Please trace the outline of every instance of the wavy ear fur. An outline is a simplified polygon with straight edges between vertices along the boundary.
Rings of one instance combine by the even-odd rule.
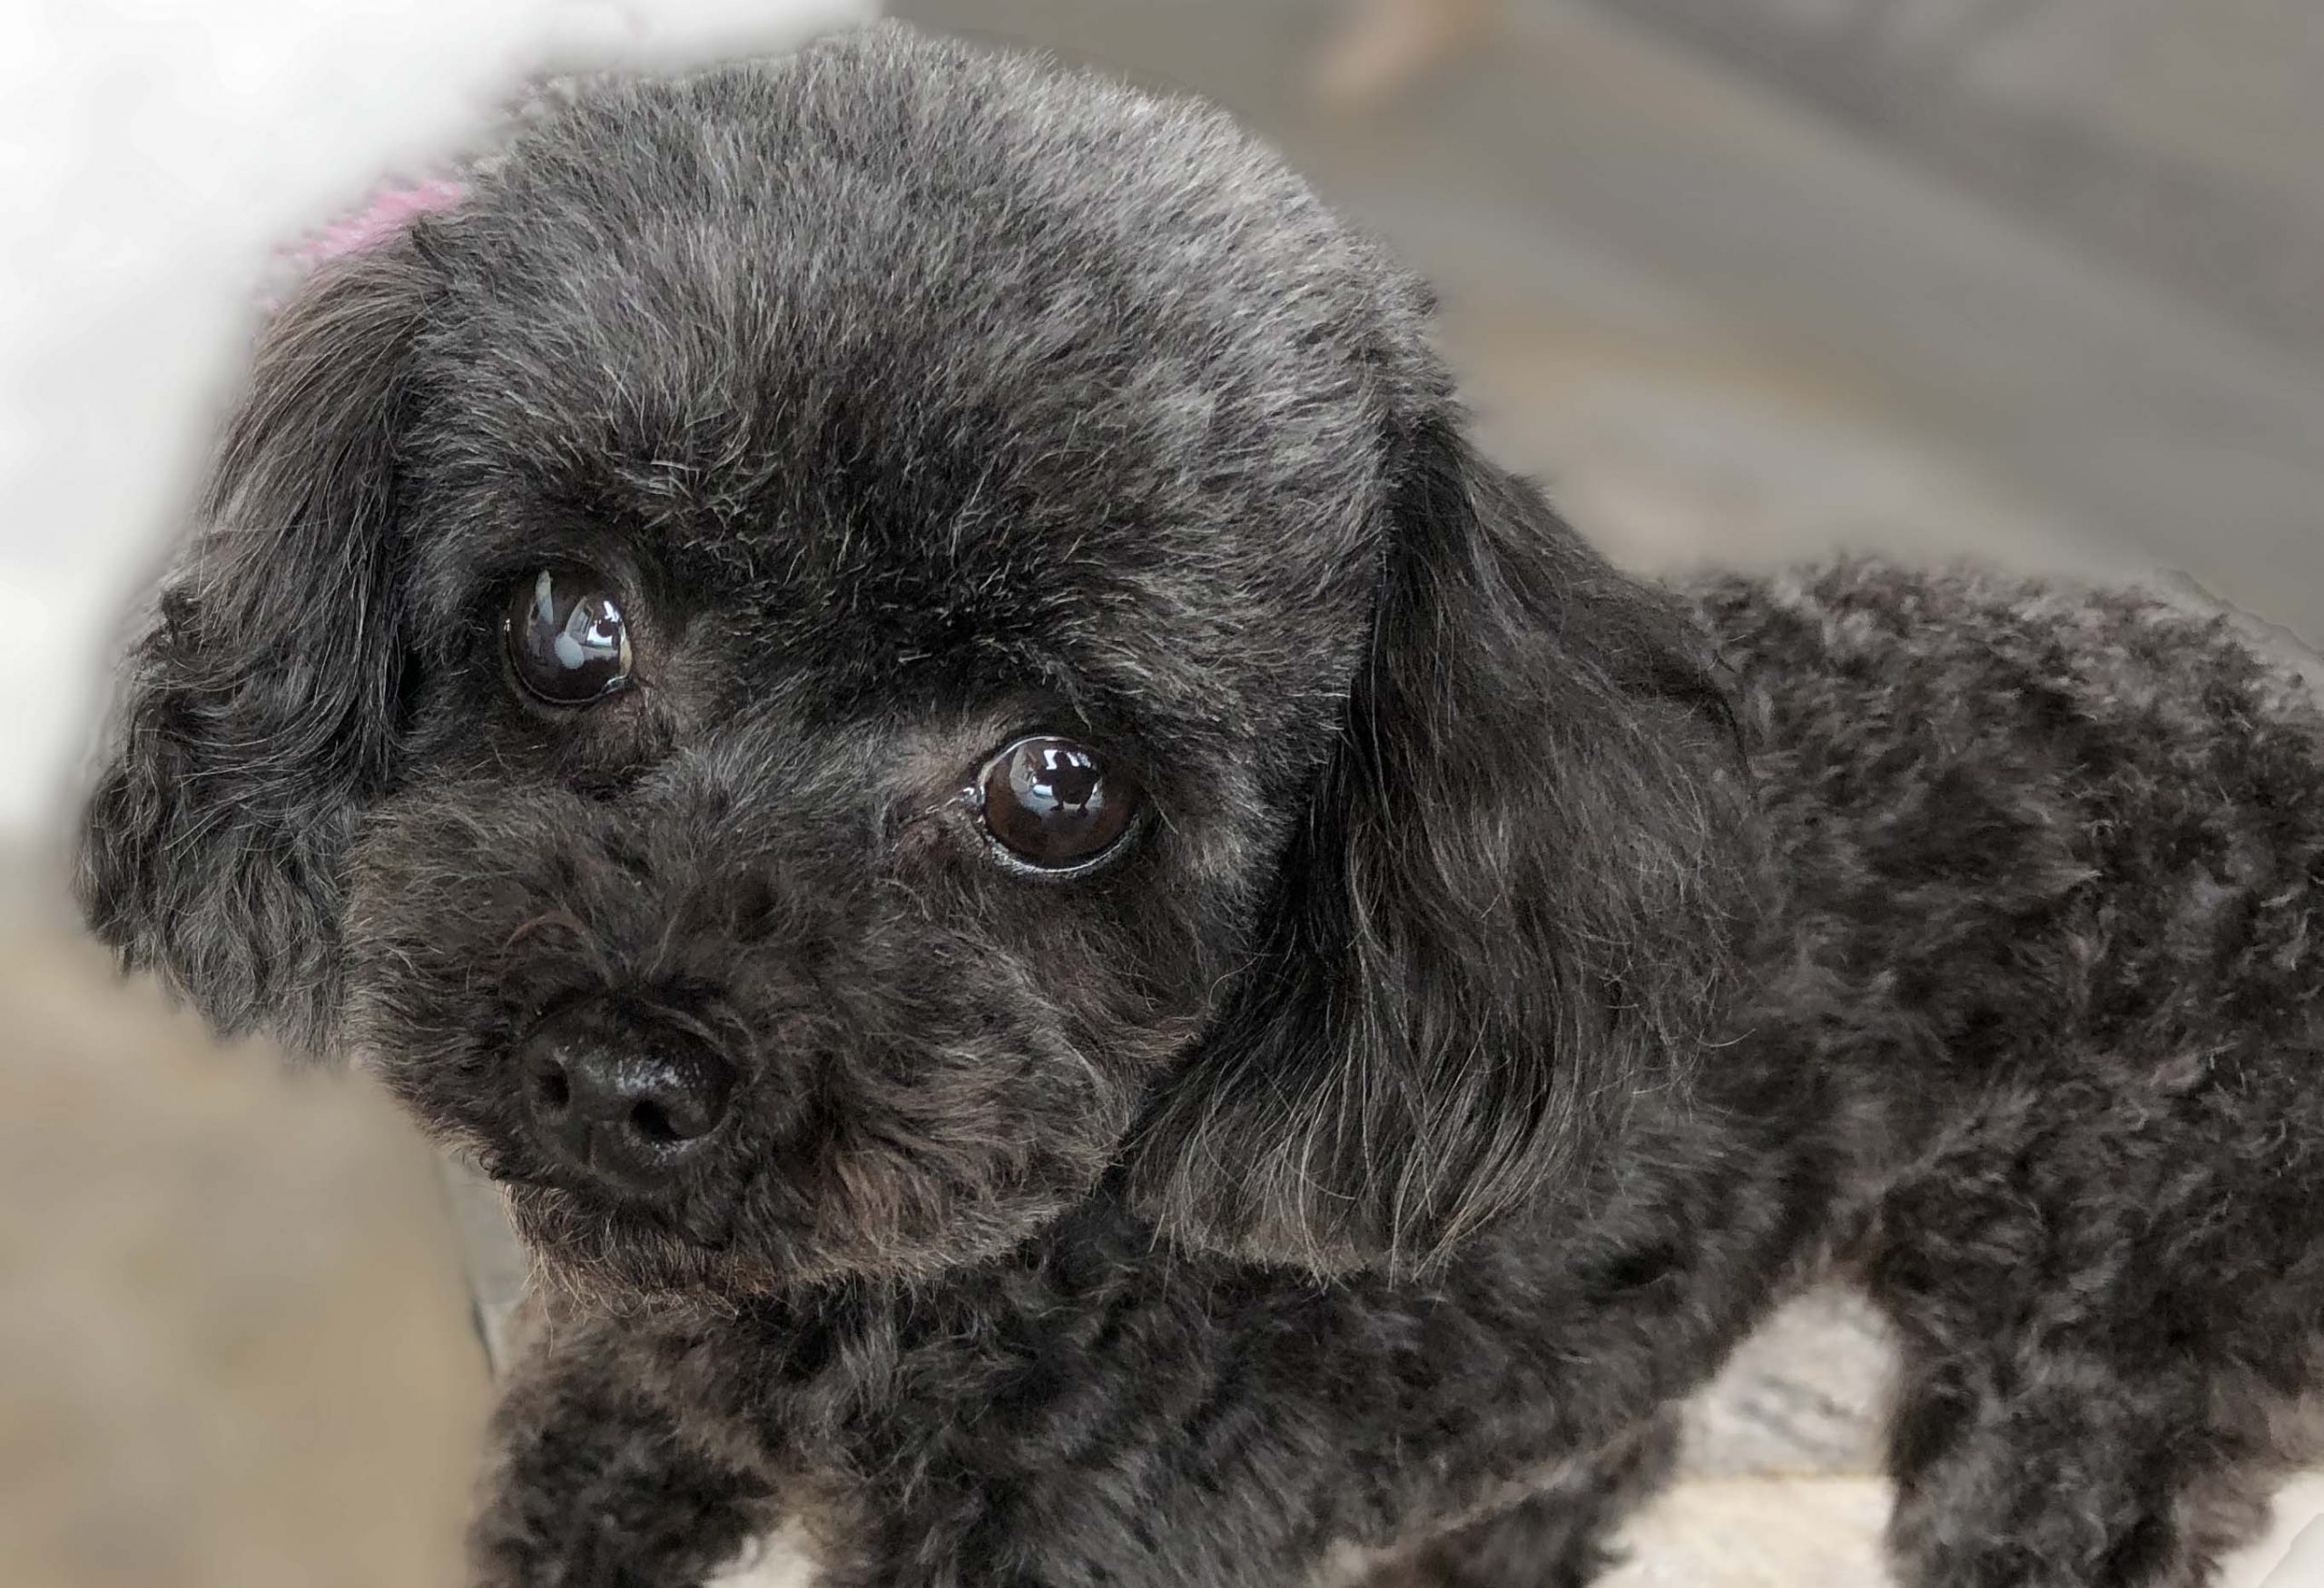
[[[1151,1110],[1131,1160],[1132,1194],[1170,1236],[1250,1258],[1337,1271],[1367,1266],[1424,1275],[1474,1228],[1569,1185],[1618,1136],[1633,1097],[1681,1084],[1718,1012],[1745,900],[1747,798],[1735,721],[1707,649],[1670,597],[1618,573],[1556,517],[1531,486],[1478,459],[1446,419],[1425,424],[1405,447],[1367,664],[1353,686],[1344,734],[1316,785],[1309,818],[1288,847],[1263,946],[1202,1045]]]
[[[265,330],[247,397],[229,428],[192,535],[163,584],[147,630],[132,654],[111,744],[84,815],[75,890],[91,927],[133,969],[155,969],[226,1034],[263,1027],[310,1050],[326,1042],[338,1004],[342,853],[355,812],[385,776],[394,728],[402,650],[394,590],[395,440],[412,337],[426,300],[422,267],[407,242],[330,263]]]

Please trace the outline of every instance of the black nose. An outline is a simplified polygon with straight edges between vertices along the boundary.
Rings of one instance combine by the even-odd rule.
[[[569,1007],[548,1018],[524,1041],[520,1059],[527,1106],[539,1144],[560,1164],[628,1192],[651,1192],[703,1151],[725,1119],[734,1074],[725,1060],[697,1037],[635,1012],[593,1001]]]

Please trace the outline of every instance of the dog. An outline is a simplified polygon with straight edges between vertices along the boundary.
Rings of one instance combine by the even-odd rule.
[[[584,83],[538,106],[454,188],[320,266],[269,323],[192,533],[136,646],[85,821],[77,888],[94,932],[231,1031],[352,1056],[499,1182],[545,1275],[539,1337],[501,1405],[472,1554],[487,1588],[698,1584],[773,1530],[805,1540],[826,1583],[1208,1588],[1307,1582],[1330,1566],[1473,1588],[1583,1583],[1671,1458],[1671,1411],[1787,1294],[1837,1275],[1895,1326],[1896,1569],[1917,1588],[2191,1586],[2260,1521],[2270,1484],[2310,1454],[2324,1309],[2324,711],[2234,630],[2146,597],[1866,562],[1661,587],[1620,572],[1470,439],[1423,288],[1216,110],[881,25],[765,62]]]

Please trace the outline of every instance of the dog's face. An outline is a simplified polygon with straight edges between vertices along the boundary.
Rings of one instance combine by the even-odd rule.
[[[161,602],[89,819],[82,890],[94,924],[134,963],[159,965],[228,1030],[257,1024],[362,1055],[433,1130],[479,1155],[553,1261],[627,1286],[766,1288],[847,1273],[927,1274],[1006,1248],[1111,1174],[1177,1237],[1317,1267],[1427,1258],[1567,1172],[1618,1124],[1629,1090],[1668,1081],[1710,1011],[1733,899],[1736,796],[1720,703],[1681,623],[1465,449],[1411,288],[1267,155],[1209,113],[877,28],[770,64],[587,89],[539,114],[446,211],[319,275],[272,324],[196,538]]]

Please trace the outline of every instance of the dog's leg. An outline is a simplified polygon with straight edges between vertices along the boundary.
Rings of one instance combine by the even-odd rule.
[[[777,1517],[765,1484],[741,1464],[687,1438],[624,1367],[616,1330],[584,1330],[536,1349],[516,1376],[494,1419],[495,1460],[487,1477],[485,1503],[469,1538],[478,1588],[694,1588],[775,1526]]]
[[[1898,1498],[1889,1534],[1905,1588],[2204,1588],[2220,1558],[2259,1532],[2274,1484],[2314,1451],[2307,1421],[2320,1387],[2317,1327],[2324,1305],[2315,1244],[2315,1150],[2324,1122],[2313,1080],[2324,1055],[2304,1047],[2268,1060],[2225,1047],[2187,1061],[2159,1054],[2098,1085],[2052,1084],[2017,1093],[1996,1088],[1947,1143],[1889,1190],[1852,1267],[1895,1324],[1903,1367],[1888,1451]]]
[[[1601,1457],[1504,1510],[1479,1519],[1382,1565],[1369,1578],[1364,1588],[1586,1588],[1620,1560],[1611,1537],[1631,1510],[1663,1484],[1675,1463],[1679,1424],[1672,1414],[1649,1423]]]
[[[2167,1365],[2152,1359],[2134,1370],[2084,1343],[2022,1335],[1999,1336],[1968,1357],[1918,1355],[1909,1347],[1889,1447],[1898,1493],[1889,1539],[1905,1588],[2203,1588],[2221,1555],[2260,1530],[2277,1469],[2265,1447],[2216,1415],[2222,1401],[2201,1364]]]

